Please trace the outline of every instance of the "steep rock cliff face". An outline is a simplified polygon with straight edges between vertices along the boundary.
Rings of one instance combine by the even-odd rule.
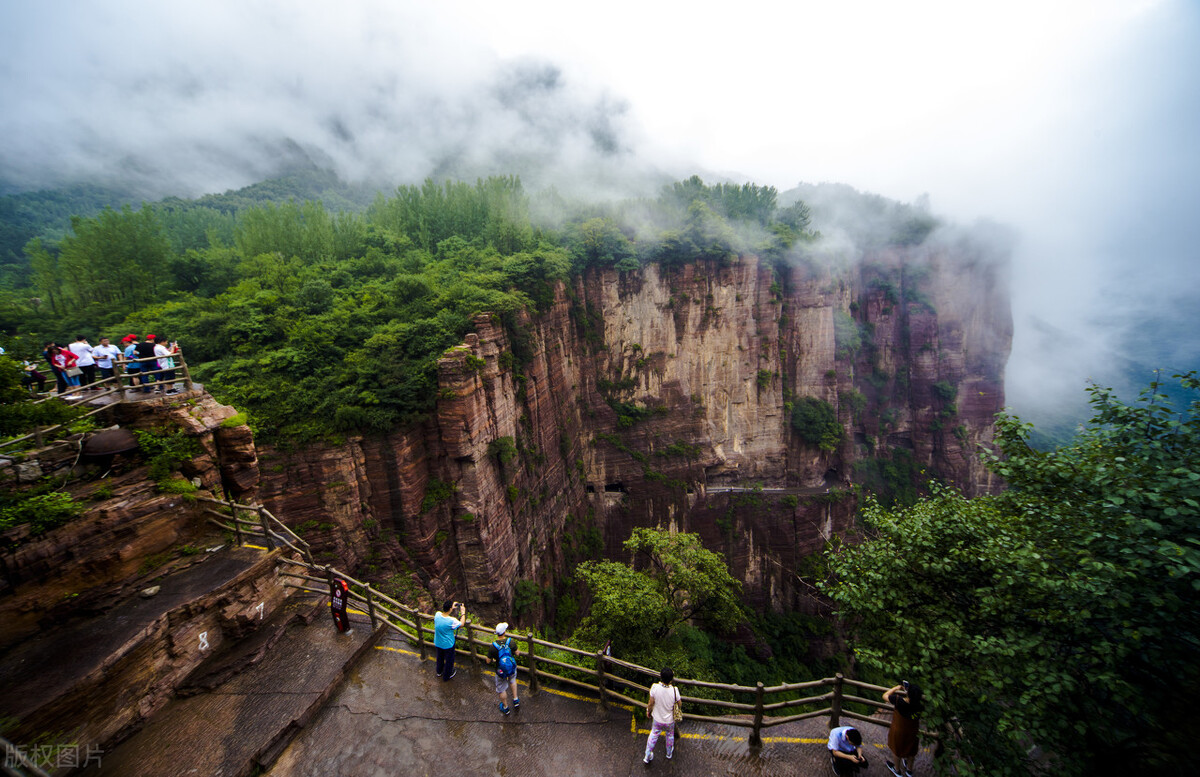
[[[146,566],[147,560],[211,534],[202,505],[175,493],[161,493],[147,473],[142,454],[117,461],[110,476],[102,481],[83,478],[89,466],[77,464],[78,450],[73,442],[65,441],[28,454],[28,462],[42,474],[58,478],[87,509],[80,517],[40,537],[31,537],[28,524],[0,533],[0,618],[6,625],[0,633],[0,650],[54,622],[83,613],[101,612],[160,572],[161,563]],[[197,442],[200,453],[183,464],[183,474],[209,493],[220,494],[222,482],[257,482],[256,453],[250,431],[245,425],[221,426],[237,412],[198,390],[172,399],[158,399],[113,406],[98,419],[137,431],[180,430]]]
[[[342,446],[265,454],[258,496],[328,554],[377,577],[395,576],[416,596],[461,597],[490,614],[509,615],[518,579],[547,591],[571,563],[599,552],[617,558],[632,526],[655,525],[699,532],[712,547],[723,548],[754,602],[771,607],[805,607],[806,588],[795,572],[797,562],[833,534],[851,531],[857,499],[847,486],[861,481],[895,490],[931,473],[973,494],[996,488],[974,451],[991,440],[993,414],[1003,406],[1002,373],[1012,333],[1002,264],[967,244],[876,251],[841,269],[813,264],[778,268],[754,257],[663,267],[652,265],[631,273],[593,271],[558,289],[553,305],[506,328],[490,314],[477,317],[476,332],[440,360],[438,410],[425,424],[383,437],[349,440]],[[793,403],[804,396],[828,402],[846,431],[838,443],[823,449],[800,438],[789,422]]]

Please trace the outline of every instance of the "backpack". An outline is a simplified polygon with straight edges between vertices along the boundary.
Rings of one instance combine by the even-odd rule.
[[[493,646],[496,647],[498,654],[498,664],[497,675],[501,677],[511,677],[515,675],[517,665],[510,647],[510,639],[506,639],[502,645],[499,641],[493,642]]]

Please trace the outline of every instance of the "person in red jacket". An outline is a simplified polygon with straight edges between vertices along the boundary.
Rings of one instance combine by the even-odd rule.
[[[331,610],[335,626],[341,634],[351,634],[347,611],[349,595],[348,585],[346,581],[340,578],[335,578],[330,581],[331,601]]]

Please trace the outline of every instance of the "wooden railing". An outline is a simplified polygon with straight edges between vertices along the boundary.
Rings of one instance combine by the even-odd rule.
[[[196,501],[228,508],[229,514],[206,507],[205,512],[210,523],[233,534],[236,542],[239,546],[245,544],[248,538],[261,539],[269,550],[278,547],[289,549],[305,560],[306,564],[316,569],[309,544],[270,512],[266,507],[260,504],[246,504],[198,495]],[[237,517],[239,511],[255,516],[254,521]]]
[[[162,369],[126,371],[124,365],[130,362],[156,362],[159,357],[151,357],[113,362],[114,375],[91,383],[87,386],[69,386],[68,395],[88,389],[108,386],[99,393],[90,391],[72,400],[66,400],[62,396],[48,397],[36,400],[34,404],[39,404],[56,398],[73,407],[114,395],[119,395],[119,402],[129,401],[127,394],[140,391],[141,387],[134,384],[133,379],[140,375],[160,375],[167,372],[181,372],[186,391],[192,388],[190,371],[181,351],[171,355],[177,366],[171,370]],[[91,410],[64,423],[38,428],[31,432],[22,436],[0,441],[0,448],[32,440],[40,447],[44,444],[47,436],[80,420],[102,412],[116,403],[109,403]]]
[[[846,678],[840,673],[833,677],[767,687],[760,683],[753,687],[675,678],[674,684],[684,689],[700,689],[729,697],[739,695],[751,698],[753,702],[740,702],[697,695],[680,695],[685,706],[684,719],[720,724],[750,729],[749,742],[760,746],[762,730],[811,718],[828,717],[830,729],[840,725],[843,718],[881,724],[880,719],[844,708],[846,704],[862,704],[871,708],[888,707],[879,697],[887,688]],[[518,671],[526,676],[533,692],[547,682],[595,693],[602,708],[616,701],[637,710],[645,705],[650,686],[659,676],[659,671],[595,652],[538,638],[532,633],[521,634],[511,630],[506,632],[518,644]],[[350,600],[363,607],[374,629],[384,623],[416,646],[422,659],[428,658],[433,636],[433,617],[403,604],[333,566],[319,566],[307,561],[280,555],[281,573],[288,588],[328,596],[334,577],[347,581]],[[478,669],[494,637],[494,629],[465,620],[455,651],[468,657]],[[854,694],[856,690],[875,693],[875,699]]]

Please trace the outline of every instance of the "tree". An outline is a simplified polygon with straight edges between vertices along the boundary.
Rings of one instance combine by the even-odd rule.
[[[21,384],[22,367],[14,360],[5,355],[0,355],[0,438],[22,435],[37,427],[63,423],[80,415],[84,411],[72,407],[56,398],[38,403]]]
[[[794,402],[791,413],[791,424],[801,438],[825,451],[834,451],[843,436],[843,428],[838,421],[836,412],[828,402],[812,397],[801,397]]]
[[[1200,402],[1178,415],[1155,384],[1134,404],[1123,403],[1107,389],[1091,388],[1092,422],[1071,445],[1044,454],[1028,446],[1029,427],[1010,417],[1001,418],[990,466],[1011,484],[1005,494],[969,499],[941,487],[912,507],[890,510],[870,502],[863,516],[870,533],[866,542],[830,553],[836,579],[827,587],[852,635],[861,662],[888,675],[923,681],[929,695],[925,727],[956,730],[953,765],[961,774],[1028,774],[1050,765],[1061,774],[1139,774],[1154,766],[1181,765],[1179,743],[1197,740],[1200,724],[1193,702],[1200,680],[1195,658],[1200,643]],[[1188,390],[1200,387],[1193,373],[1177,377]]]
[[[642,568],[609,561],[599,562],[589,561],[579,565],[577,572],[592,591],[591,609],[577,633],[590,634],[599,642],[610,639],[627,655],[649,656],[666,652],[672,646],[676,626],[693,619],[702,619],[705,625],[718,632],[729,632],[743,619],[740,599],[741,583],[730,575],[723,557],[703,547],[699,535],[638,527],[624,544]]]

